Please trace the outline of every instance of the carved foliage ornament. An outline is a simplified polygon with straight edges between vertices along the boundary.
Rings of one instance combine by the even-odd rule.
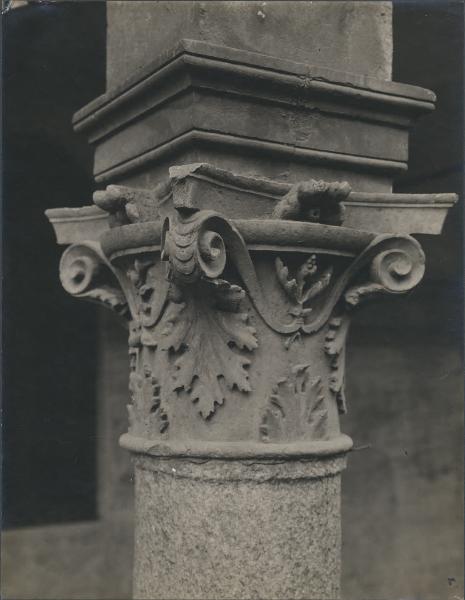
[[[292,323],[283,323],[278,321],[268,306],[256,274],[254,266],[244,241],[234,224],[218,214],[210,211],[200,211],[187,216],[178,216],[165,222],[162,239],[162,257],[169,262],[171,282],[180,285],[190,284],[202,280],[213,281],[220,278],[224,270],[227,257],[235,267],[242,281],[243,286],[258,314],[271,329],[281,334],[291,334],[300,330],[308,335],[322,328],[330,317],[342,293],[348,305],[355,306],[364,298],[380,293],[401,293],[413,288],[422,278],[424,271],[424,255],[418,242],[407,235],[378,235],[368,246],[329,287],[329,281],[332,277],[330,268],[311,281],[316,276],[314,258],[310,257],[295,279],[289,279],[287,268],[281,258],[276,262],[278,277],[287,294],[294,299],[299,316],[293,315]],[[134,306],[134,291],[126,289],[117,271],[104,256],[97,243],[88,242],[71,246],[64,253],[60,267],[60,275],[64,288],[73,295],[97,300],[105,303],[121,314],[127,313],[127,302]],[[161,281],[156,296],[157,311],[152,309],[152,324],[160,318],[168,293],[168,287]],[[305,304],[327,289],[326,299],[320,310],[311,314],[311,318],[302,322],[309,314],[305,312]],[[348,288],[350,281],[366,268],[370,269],[366,280]],[[149,296],[153,289],[145,288],[139,290],[142,295]],[[132,305],[131,312],[138,310]]]
[[[213,414],[217,405],[223,404],[227,390],[251,391],[247,369],[251,361],[244,352],[252,352],[258,345],[255,329],[248,324],[248,314],[239,310],[240,302],[245,294],[242,289],[222,280],[216,279],[210,282],[199,283],[185,295],[179,290],[184,302],[170,302],[161,321],[160,349],[172,353],[175,358],[174,363],[173,390],[185,390],[196,404],[201,415],[206,419]]]
[[[289,269],[284,264],[281,258],[277,257],[275,263],[278,280],[292,303],[289,313],[297,319],[300,319],[303,326],[306,315],[310,315],[312,308],[308,308],[307,304],[321,294],[328,286],[331,280],[333,269],[332,267],[327,268],[323,273],[318,273],[317,259],[316,254],[311,254],[298,269],[295,278],[289,278]]]
[[[408,235],[379,235],[336,278],[331,267],[320,269],[315,254],[310,255],[291,277],[281,257],[275,262],[277,278],[291,303],[290,322],[282,323],[269,307],[244,240],[233,222],[212,211],[188,211],[180,209],[175,216],[165,220],[162,233],[161,256],[169,265],[168,279],[152,274],[154,257],[140,255],[123,274],[117,266],[112,266],[95,243],[85,243],[72,246],[64,253],[61,263],[60,274],[63,285],[70,294],[103,302],[121,314],[128,317],[128,303],[133,318],[141,329],[140,344],[152,347],[167,355],[173,368],[169,387],[173,392],[185,391],[196,404],[202,417],[208,418],[225,399],[228,390],[250,391],[249,374],[250,354],[258,345],[255,331],[241,305],[246,293],[257,314],[271,330],[281,334],[313,334],[328,323],[341,296],[349,307],[355,306],[363,299],[379,293],[400,293],[412,288],[420,281],[424,271],[424,255],[418,243]],[[329,389],[336,395],[340,410],[344,410],[343,383],[343,348],[346,329],[330,321],[325,350],[331,361],[332,376]],[[296,202],[302,209],[302,198],[314,198],[314,188],[310,190],[295,189],[295,198],[285,198],[280,210],[285,216]],[[141,380],[133,381],[133,394],[156,394],[147,389],[162,385],[140,372]],[[234,268],[242,286],[225,281],[224,274],[227,264]],[[338,198],[348,192],[343,185],[332,192]],[[314,301],[324,294],[324,300],[314,305]],[[357,278],[358,283],[349,287],[350,282]]]
[[[348,290],[345,296],[347,303],[354,306],[365,296],[381,293],[401,293],[413,288],[422,278],[424,271],[424,255],[418,242],[407,235],[378,235],[328,288],[332,275],[331,267],[317,276],[316,258],[311,256],[302,266],[294,279],[289,279],[288,270],[281,259],[276,260],[277,276],[287,294],[294,300],[295,310],[291,313],[294,318],[290,324],[278,321],[270,309],[262,291],[254,266],[242,236],[232,223],[218,214],[210,211],[200,211],[185,217],[181,216],[165,221],[162,246],[162,258],[169,261],[172,281],[183,283],[191,283],[202,278],[207,279],[217,278],[223,273],[227,257],[236,269],[252,303],[263,321],[274,331],[284,334],[292,334],[298,331],[309,334],[319,331],[328,321],[338,301],[347,289],[351,280],[365,269],[369,269],[368,281],[359,283]],[[327,289],[326,299],[318,311],[305,310],[305,304]],[[311,311],[311,319],[307,319]]]
[[[292,367],[290,376],[278,381],[272,392],[260,426],[260,434],[263,442],[282,442],[288,440],[324,440],[327,435],[327,423],[328,417],[321,377],[310,377],[308,363]]]
[[[161,390],[157,378],[153,376],[151,368],[146,364],[142,367],[135,365],[131,365],[129,380],[129,387],[132,403],[128,405],[128,410],[130,427],[135,426],[138,420],[135,415],[135,411],[148,417],[150,417],[151,421],[155,420],[155,428],[162,434],[166,432],[169,426],[168,416],[161,402]],[[132,348],[130,352],[135,352]]]
[[[330,391],[335,395],[337,406],[340,413],[347,413],[345,393],[345,354],[346,340],[350,322],[348,316],[345,314],[338,317],[334,317],[329,320],[328,326],[325,338],[325,352],[329,358],[332,373],[330,377],[329,386]]]

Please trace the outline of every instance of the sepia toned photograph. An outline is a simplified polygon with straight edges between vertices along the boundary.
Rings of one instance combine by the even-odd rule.
[[[464,2],[460,0],[2,0],[2,209],[1,600],[464,600],[464,384],[463,337]]]

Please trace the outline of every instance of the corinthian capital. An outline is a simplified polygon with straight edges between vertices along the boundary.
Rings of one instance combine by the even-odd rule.
[[[97,241],[72,245],[63,255],[60,271],[64,288],[75,296],[98,300],[130,318],[129,354],[131,363],[129,417],[129,431],[122,439],[123,446],[151,454],[235,457],[266,456],[308,456],[337,454],[349,450],[352,440],[340,433],[338,413],[345,411],[344,376],[345,343],[352,309],[377,294],[399,294],[412,289],[423,277],[425,260],[420,244],[408,234],[408,222],[399,233],[388,229],[379,210],[380,195],[353,193],[346,182],[310,181],[292,185],[238,175],[203,164],[171,169],[170,179],[152,191],[112,186],[94,196],[98,206],[109,214],[108,228]],[[418,198],[402,198],[396,207],[396,195],[385,194],[383,200],[393,211],[414,210]],[[373,231],[344,226],[356,210],[369,222],[376,214],[378,220]],[[429,197],[438,232],[445,214],[445,198]]]

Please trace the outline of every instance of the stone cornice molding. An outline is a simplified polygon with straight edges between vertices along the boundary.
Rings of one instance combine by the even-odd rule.
[[[357,106],[371,103],[375,107],[399,107],[407,113],[420,114],[434,110],[436,98],[435,94],[429,90],[420,87],[358,75],[281,59],[262,54],[191,40],[182,40],[175,48],[165,53],[118,87],[110,90],[75,113],[73,123],[76,130],[81,132],[98,129],[104,117],[115,112],[152,88],[160,89],[166,80],[178,75],[179,70],[193,68],[195,74],[203,70],[215,74],[214,80],[219,73],[243,79],[259,80],[261,84],[272,83],[274,88],[281,86],[300,90],[305,95],[310,96],[316,93],[339,98],[346,104],[352,100]],[[188,79],[184,82],[184,88],[195,85],[195,80]]]
[[[94,202],[98,205],[74,209],[49,209],[45,213],[56,229],[58,243],[72,243],[83,238],[96,239],[103,234],[102,243],[107,245],[110,253],[114,241],[124,249],[141,244],[159,246],[162,220],[171,206],[201,210],[214,208],[214,196],[220,189],[222,200],[221,214],[232,218],[248,245],[262,247],[266,244],[279,246],[286,245],[283,240],[291,236],[288,245],[297,248],[303,244],[312,245],[307,236],[313,236],[320,250],[324,249],[323,239],[328,235],[321,222],[343,224],[345,228],[339,229],[337,239],[354,240],[356,245],[363,232],[389,233],[440,234],[448,210],[457,202],[457,194],[400,194],[347,190],[337,204],[344,207],[343,214],[332,217],[331,199],[326,196],[322,215],[311,216],[312,195],[299,189],[299,185],[232,173],[208,164],[197,164],[169,168],[170,177],[151,190],[112,185],[94,194]],[[263,219],[272,218],[277,205],[292,198],[293,204],[306,203],[307,214],[297,218],[302,220],[302,226],[295,224],[292,229],[295,235],[277,222],[263,224]],[[136,226],[111,233],[112,227],[131,223]],[[320,226],[315,230],[308,221],[317,220]],[[322,194],[315,193],[316,211]],[[345,229],[353,229],[359,233],[353,233]],[[337,249],[331,240],[333,250]]]
[[[135,173],[155,162],[164,160],[174,154],[199,146],[209,147],[213,151],[218,147],[225,148],[229,150],[278,157],[288,160],[304,161],[305,163],[365,172],[393,175],[401,173],[407,170],[407,161],[391,160],[350,153],[321,150],[314,148],[308,148],[291,143],[285,143],[274,141],[269,141],[243,135],[227,134],[220,131],[206,131],[196,126],[178,135],[128,158],[121,158],[116,165],[94,172],[96,183],[106,183]]]
[[[98,182],[114,181],[156,161],[193,149],[198,150],[203,147],[222,148],[228,152],[247,151],[336,168],[381,174],[393,174],[407,169],[407,131],[413,119],[434,109],[435,97],[434,92],[413,86],[324,69],[260,54],[185,39],[179,45],[122,85],[98,98],[76,113],[74,120],[75,129],[86,134],[96,147],[95,177]],[[353,133],[334,145],[330,132],[343,126]],[[254,114],[255,118],[245,124],[244,109]],[[312,119],[317,119],[321,126],[315,127]],[[275,124],[273,130],[268,127],[270,120]],[[364,135],[357,133],[363,125]]]

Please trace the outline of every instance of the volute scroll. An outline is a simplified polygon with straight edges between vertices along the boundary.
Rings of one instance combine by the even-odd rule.
[[[60,280],[64,289],[71,295],[79,298],[83,298],[100,303],[111,309],[125,319],[129,319],[129,309],[127,299],[118,279],[118,273],[104,255],[98,242],[90,241],[85,241],[69,246],[63,254],[60,262],[59,271]]]

